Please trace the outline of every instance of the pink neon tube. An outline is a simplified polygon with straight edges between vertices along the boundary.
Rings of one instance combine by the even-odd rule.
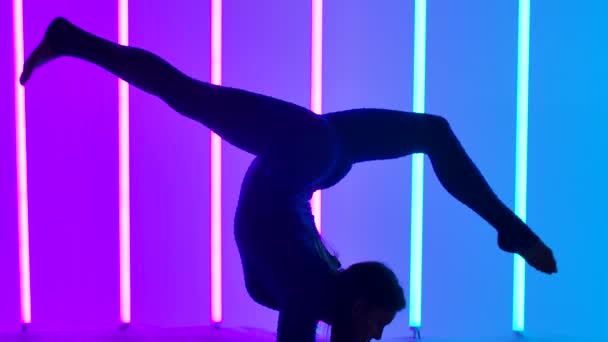
[[[311,110],[318,114],[322,114],[322,38],[323,0],[312,0],[312,15],[311,70]],[[320,233],[321,231],[321,191],[316,191],[313,195],[311,206],[317,228]]]
[[[22,0],[13,0],[13,19],[14,49],[15,75],[14,79],[15,97],[15,108],[17,171],[18,221],[19,255],[21,320],[22,324],[27,324],[31,323],[31,297],[30,274],[29,233],[28,210],[27,171],[26,132],[25,99],[24,87],[20,85],[19,80],[24,61],[23,13],[23,5]]]
[[[222,252],[221,245],[222,241],[221,230],[222,226],[221,217],[221,138],[211,131],[211,234],[210,238],[211,242],[211,319],[212,323],[217,324],[221,323],[223,319],[222,312]],[[220,85],[222,81],[222,0],[212,0],[211,5],[211,81],[213,84]]]
[[[121,323],[126,324],[131,323],[131,285],[130,262],[130,200],[129,145],[129,85],[125,81],[118,79],[119,101],[119,242],[120,282],[120,317]],[[119,44],[127,46],[129,44],[128,29],[128,0],[118,0],[118,20]]]

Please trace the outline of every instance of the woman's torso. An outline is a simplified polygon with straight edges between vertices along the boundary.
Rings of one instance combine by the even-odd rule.
[[[265,169],[261,160],[257,157],[251,164],[244,177],[234,222],[234,233],[244,270],[247,289],[255,300],[270,307],[291,294],[276,293],[284,291],[283,287],[292,287],[302,295],[324,292],[325,288],[331,283],[331,278],[341,266],[338,260],[325,247],[316,229],[310,205],[310,200],[316,188],[296,193],[285,191]],[[341,165],[317,188],[324,188],[334,185],[350,170],[350,164]],[[295,286],[288,286],[291,281]]]

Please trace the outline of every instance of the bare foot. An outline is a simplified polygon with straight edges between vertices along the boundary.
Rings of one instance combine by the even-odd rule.
[[[557,265],[552,250],[544,244],[540,238],[528,228],[518,228],[502,232],[498,234],[498,247],[505,252],[518,254],[524,258],[529,265],[541,272],[548,274],[552,274],[557,272]]]
[[[34,70],[35,69],[50,61],[56,57],[54,53],[46,39],[43,39],[42,41],[31,54],[27,59],[24,64],[23,71],[20,77],[20,82],[23,86],[29,79]]]
[[[62,17],[56,17],[49,25],[42,40],[27,59],[24,64],[22,73],[20,77],[20,82],[23,86],[29,80],[34,70],[43,65],[60,56],[60,54],[55,50],[56,46],[52,45],[61,41],[72,25],[68,20]]]

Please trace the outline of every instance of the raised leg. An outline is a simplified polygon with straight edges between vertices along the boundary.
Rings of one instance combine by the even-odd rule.
[[[158,97],[178,112],[203,124],[231,144],[254,155],[261,155],[273,145],[288,146],[308,137],[323,133],[325,129],[324,124],[318,116],[306,108],[284,101],[267,96],[238,89],[214,85],[194,79],[179,70],[155,54],[139,48],[123,46],[97,36],[74,25],[64,18],[55,18],[48,27],[44,39],[25,63],[21,81],[22,85],[27,82],[35,68],[61,56],[70,56],[87,61],[101,67],[143,91]]]

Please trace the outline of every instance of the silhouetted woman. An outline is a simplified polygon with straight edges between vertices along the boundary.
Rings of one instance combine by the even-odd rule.
[[[549,274],[557,271],[552,251],[497,197],[467,154],[445,119],[435,115],[424,115],[381,109],[356,109],[319,115],[292,103],[238,89],[213,85],[189,77],[156,55],[138,48],[122,46],[85,31],[63,18],[56,18],[49,26],[42,41],[25,63],[20,82],[25,85],[35,68],[58,57],[68,56],[94,63],[143,91],[158,97],[179,113],[203,124],[229,143],[256,156],[245,175],[236,212],[234,232],[242,262],[247,290],[256,302],[279,311],[277,339],[282,342],[314,342],[316,324],[321,320],[332,326],[332,342],[367,341],[381,338],[383,329],[406,304],[403,290],[393,272],[383,264],[375,262],[356,263],[344,270],[335,256],[328,252],[317,233],[309,202],[314,191],[331,187],[344,178],[354,164],[366,161],[396,158],[422,152],[429,157],[436,175],[447,191],[478,214],[496,229],[499,249],[511,253],[519,253],[532,267]]]

